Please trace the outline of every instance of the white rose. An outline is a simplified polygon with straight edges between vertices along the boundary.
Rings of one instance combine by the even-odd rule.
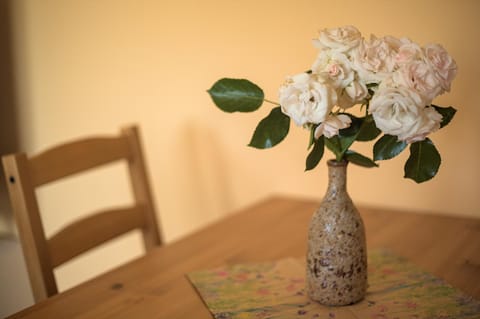
[[[436,76],[434,69],[428,64],[423,61],[414,61],[405,65],[404,65],[392,75],[393,81],[399,84],[417,91],[424,99],[424,105],[429,105],[435,97],[442,92],[442,87],[440,82]]]
[[[321,30],[320,34],[318,39],[313,40],[315,46],[321,49],[329,48],[336,51],[341,52],[346,52],[355,47],[360,43],[361,39],[361,34],[359,30],[353,26],[343,26],[345,27],[334,28]]]
[[[319,138],[323,135],[328,138],[338,135],[340,129],[343,129],[349,127],[351,123],[351,118],[343,113],[338,115],[331,115],[315,129],[314,135],[315,139]]]
[[[369,111],[373,116],[376,126],[386,134],[397,136],[399,140],[411,143],[425,139],[428,134],[439,129],[442,116],[431,107],[425,107],[421,96],[415,91],[405,87],[381,87],[374,95],[370,102]]]
[[[330,112],[332,108],[336,103],[337,98],[336,93],[330,86],[317,80],[314,75],[306,73],[302,73],[292,77],[288,77],[286,83],[280,87],[279,94],[279,99],[281,106],[282,112],[292,118],[297,126],[302,126],[308,123],[312,123],[317,124],[323,121]]]
[[[417,134],[407,139],[407,143],[412,143],[423,140],[431,133],[439,129],[440,129],[441,122],[443,118],[441,114],[436,111],[433,107],[428,106],[423,109],[423,124],[417,133]]]
[[[368,90],[366,86],[362,81],[354,80],[347,86],[339,92],[337,92],[338,99],[337,103],[340,108],[346,109],[351,107],[357,104],[364,102],[368,95]]]
[[[441,45],[437,44],[431,44],[424,47],[424,51],[425,59],[434,69],[437,77],[443,90],[450,91],[451,84],[457,72],[457,66],[455,61]]]
[[[323,50],[317,57],[312,67],[312,72],[319,75],[324,78],[329,79],[332,85],[336,88],[343,88],[349,85],[353,80],[355,75],[350,62],[346,55],[342,53],[330,50]]]
[[[364,41],[351,52],[353,68],[357,71],[361,80],[366,83],[379,83],[393,72],[396,65],[395,58],[398,49],[401,43],[398,39],[391,37],[378,38],[372,35],[370,41]]]

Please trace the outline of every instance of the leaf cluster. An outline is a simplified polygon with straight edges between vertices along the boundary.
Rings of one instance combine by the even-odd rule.
[[[403,141],[399,141],[397,137],[385,134],[379,138],[381,132],[376,126],[373,118],[369,113],[362,117],[357,117],[348,113],[342,113],[349,116],[352,124],[347,128],[340,130],[338,135],[330,138],[323,136],[317,139],[314,138],[314,132],[318,125],[309,125],[310,135],[309,147],[310,151],[306,159],[305,170],[311,170],[316,167],[323,157],[325,146],[334,154],[337,161],[346,160],[354,164],[364,167],[378,167],[376,161],[387,160],[395,157],[407,148],[408,144]],[[251,112],[257,110],[262,105],[265,100],[263,90],[255,84],[245,79],[239,79],[223,78],[215,83],[208,91],[213,101],[217,107],[226,112]],[[410,154],[404,166],[404,177],[409,178],[418,183],[424,182],[434,177],[437,173],[441,163],[441,157],[432,141],[429,138],[410,144]],[[249,146],[261,149],[268,149],[280,143],[288,135],[290,124],[290,118],[282,112],[281,107],[277,104],[266,117],[259,122],[250,141]],[[350,149],[354,141],[363,142],[374,141],[378,138],[373,147],[373,158],[360,154]],[[432,105],[434,109],[442,115],[441,127],[447,126],[457,111],[452,107],[443,107]]]

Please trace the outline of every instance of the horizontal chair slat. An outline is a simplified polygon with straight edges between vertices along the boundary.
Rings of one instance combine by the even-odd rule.
[[[58,179],[67,176],[101,165],[106,164],[121,159],[130,157],[129,140],[125,137],[118,137],[114,138],[104,137],[93,138],[81,140],[73,143],[61,145],[38,154],[30,159],[29,165],[31,182],[35,186],[39,186]]]
[[[50,252],[52,266],[55,267],[90,249],[118,236],[134,229],[144,227],[145,223],[143,215],[143,206],[134,206],[132,207],[114,209],[97,213],[77,221],[64,228],[48,239],[48,244]]]

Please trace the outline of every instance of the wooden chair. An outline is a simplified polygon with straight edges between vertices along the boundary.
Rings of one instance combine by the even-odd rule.
[[[142,152],[138,129],[134,126],[122,129],[119,135],[112,137],[92,137],[57,146],[31,157],[27,157],[24,153],[8,155],[2,158],[11,201],[26,262],[35,301],[39,301],[58,293],[53,269],[76,256],[111,239],[134,229],[141,229],[146,251],[161,244],[160,236]],[[51,237],[47,239],[44,232],[35,191],[37,187],[86,170],[119,160],[127,160],[134,200],[134,204],[130,207],[111,209],[92,214],[67,226]]]

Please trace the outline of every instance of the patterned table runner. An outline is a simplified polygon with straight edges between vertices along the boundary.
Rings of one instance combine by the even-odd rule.
[[[273,262],[257,264],[242,264],[189,273],[188,277],[213,315],[217,319],[259,319],[263,318],[278,319],[302,318],[335,319],[449,319],[480,318],[480,302],[468,296],[429,273],[425,272],[406,260],[386,251],[375,251],[369,254],[369,288],[365,299],[354,305],[342,307],[325,307],[309,300],[304,291],[304,261],[297,259],[285,259]]]

